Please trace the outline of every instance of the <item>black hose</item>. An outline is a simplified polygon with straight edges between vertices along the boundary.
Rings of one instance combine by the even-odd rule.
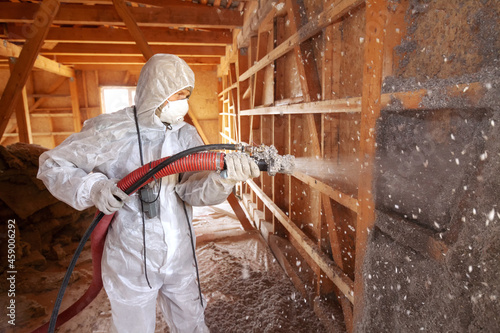
[[[100,212],[94,219],[84,234],[79,244],[69,265],[64,277],[56,299],[49,324],[48,333],[53,333],[55,330],[57,318],[64,294],[77,261],[86,243],[90,237],[93,231],[105,214]],[[241,146],[233,144],[213,144],[209,145],[206,145],[194,147],[178,153],[168,158],[147,172],[138,180],[128,188],[123,191],[129,195],[138,189],[149,179],[168,165],[182,158],[197,152],[213,150],[239,150]]]

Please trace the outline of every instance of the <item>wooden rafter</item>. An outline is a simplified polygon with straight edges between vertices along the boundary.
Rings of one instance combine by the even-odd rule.
[[[67,77],[74,77],[75,74],[73,70],[69,67],[62,65],[59,63],[43,56],[38,55],[35,60],[34,67],[43,70],[59,75]],[[20,56],[22,48],[5,40],[0,39],[0,56],[5,57],[12,57],[17,58]]]
[[[36,17],[39,17],[31,27],[32,37],[28,39],[22,50],[10,76],[9,80],[0,100],[0,137],[4,133],[10,118],[22,93],[23,89],[32,70],[39,52],[49,28],[59,8],[60,4],[58,0],[44,0],[41,5],[37,7]]]
[[[22,90],[21,96],[17,104],[16,109],[16,117],[18,133],[18,137],[20,142],[29,143],[33,143],[33,138],[32,134],[31,125],[26,87],[24,86]],[[13,71],[14,67],[14,63],[12,62],[16,58],[11,58],[10,66],[10,70]]]
[[[243,23],[243,19],[239,11],[203,6],[193,6],[187,10],[185,6],[174,4],[166,8],[154,7],[156,8],[132,7],[129,10],[139,26],[161,27],[165,28],[170,27],[199,28],[215,28],[232,29],[240,27]],[[56,17],[52,23],[59,24],[110,26],[124,26],[125,24],[112,6],[89,6],[73,4],[62,4]],[[36,13],[38,5],[29,3],[22,3],[0,2],[0,21],[5,22],[23,23],[32,22],[32,18]]]
[[[200,31],[157,28],[141,27],[141,30],[149,44],[154,45],[166,45],[171,44],[176,45],[216,45],[223,46],[232,42],[231,34],[229,30],[219,29],[208,31],[198,30]],[[78,27],[51,27],[46,38],[46,42],[50,42],[57,43],[61,42],[66,43],[92,43],[115,44],[133,44],[135,42],[128,31],[124,29],[120,29],[103,27],[90,28]],[[21,42],[25,40],[23,36],[22,27],[14,24],[7,24],[7,39],[14,42]]]
[[[126,25],[129,32],[136,44],[138,46],[146,60],[149,60],[154,54],[145,37],[141,30],[138,26],[135,20],[128,9],[123,0],[113,0],[114,7]]]

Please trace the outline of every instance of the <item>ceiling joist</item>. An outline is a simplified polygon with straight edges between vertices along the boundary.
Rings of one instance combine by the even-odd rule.
[[[232,43],[232,36],[230,30],[196,31],[192,30],[162,29],[145,27],[141,27],[141,31],[150,45],[176,45],[215,45],[222,46]],[[126,29],[122,29],[101,27],[96,28],[66,27],[51,27],[45,40],[46,42],[55,43],[92,43],[115,44],[134,44],[135,42]],[[6,25],[7,39],[12,42],[21,42],[25,41],[23,34],[23,26],[11,23]]]
[[[95,56],[66,55],[65,55],[57,55],[57,61],[62,64],[75,64],[73,65],[82,64],[135,64],[141,65],[145,64],[143,56],[107,56],[103,55]],[[189,66],[196,65],[217,65],[221,62],[218,57],[181,57]]]
[[[44,50],[41,52],[45,55],[108,55],[135,56],[142,55],[141,50],[135,45],[115,45],[93,44],[87,44],[68,43],[64,44],[59,44],[50,50]],[[225,55],[225,48],[221,46],[195,46],[173,45],[152,45],[151,48],[154,54],[159,53],[166,53],[175,54],[179,56],[209,56],[220,57]]]
[[[176,2],[166,8],[159,8],[131,7],[128,8],[132,16],[136,21],[138,26],[187,28],[208,29],[212,28],[225,29],[233,29],[243,26],[243,18],[239,11],[224,9],[214,8],[206,6],[191,6],[188,11],[184,5],[178,5]],[[113,7],[104,5],[87,6],[68,4],[61,4],[59,11],[54,19],[53,24],[71,25],[122,26],[126,25]],[[0,2],[0,21],[14,23],[32,23],[39,6],[38,4],[25,3]]]

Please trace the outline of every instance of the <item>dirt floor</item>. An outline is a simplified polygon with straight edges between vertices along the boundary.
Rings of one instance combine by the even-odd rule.
[[[229,205],[225,204],[196,210],[194,223],[197,235],[197,252],[199,263],[202,289],[208,303],[205,315],[207,324],[212,332],[324,332],[325,330],[315,315],[310,304],[305,301],[293,286],[258,233],[243,231]],[[18,306],[15,329],[9,326],[5,318],[0,318],[0,331],[22,333],[30,331],[49,319],[53,303],[67,264],[71,258],[69,254],[64,260],[50,263],[44,272],[40,272],[30,268],[20,269],[18,273],[18,284],[22,284],[24,292],[15,296]],[[105,292],[101,291],[97,298],[82,312],[60,328],[57,332],[107,332],[111,324],[111,310]],[[81,257],[74,273],[74,277],[64,297],[62,310],[71,304],[85,291],[91,279],[91,259],[88,245]],[[156,332],[168,332],[168,328],[158,308]],[[75,245],[71,244],[64,248],[67,253],[71,253]]]

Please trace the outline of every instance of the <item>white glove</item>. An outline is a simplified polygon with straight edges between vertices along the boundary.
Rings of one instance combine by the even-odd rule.
[[[226,179],[236,182],[249,180],[247,179],[257,177],[261,174],[258,166],[254,160],[246,154],[238,152],[233,152],[225,155],[225,160],[227,168],[227,175]]]
[[[129,197],[128,195],[116,186],[116,180],[99,180],[92,186],[90,194],[90,198],[98,210],[104,213],[104,214],[109,215],[115,212],[121,208]]]

